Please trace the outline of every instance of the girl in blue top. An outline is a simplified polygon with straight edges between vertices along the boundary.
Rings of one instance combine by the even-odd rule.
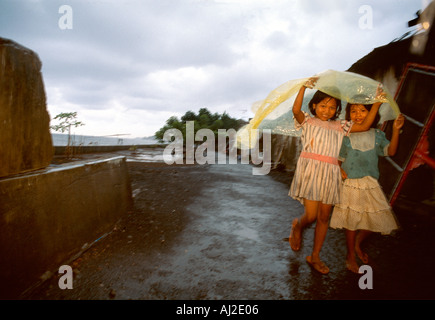
[[[356,261],[356,254],[363,263],[368,263],[368,255],[361,250],[361,242],[374,231],[383,234],[389,234],[398,227],[392,210],[378,182],[379,175],[378,162],[378,156],[393,156],[396,152],[399,139],[399,133],[404,123],[404,115],[399,115],[394,122],[391,141],[386,140],[385,133],[378,129],[372,128],[367,131],[353,133],[344,137],[338,160],[343,161],[341,166],[343,179],[344,179],[340,203],[335,205],[330,224],[331,228],[346,228],[347,249],[346,266],[351,272],[359,273],[359,267]],[[346,108],[346,119],[351,120],[355,123],[362,123],[369,113],[372,105],[348,104]]]

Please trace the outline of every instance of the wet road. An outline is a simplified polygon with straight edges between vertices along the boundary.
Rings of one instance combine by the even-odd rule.
[[[435,283],[432,269],[435,258],[430,252],[434,243],[434,219],[428,215],[415,213],[401,209],[395,210],[402,227],[401,231],[392,236],[373,236],[367,241],[366,250],[373,260],[373,289],[360,289],[358,283],[361,277],[346,270],[344,263],[346,249],[344,231],[329,229],[321,255],[331,272],[327,275],[321,275],[311,269],[304,258],[311,253],[314,225],[304,232],[301,252],[292,252],[287,240],[292,219],[302,214],[303,206],[287,196],[290,180],[287,173],[274,171],[266,176],[253,176],[251,165],[205,165],[152,168],[134,166],[130,163],[130,170],[135,207],[116,227],[113,232],[96,243],[72,264],[74,275],[74,289],[61,290],[58,286],[59,276],[55,276],[30,295],[27,299],[116,299],[223,300],[379,299],[435,299],[432,287]],[[157,178],[167,182],[158,182]]]

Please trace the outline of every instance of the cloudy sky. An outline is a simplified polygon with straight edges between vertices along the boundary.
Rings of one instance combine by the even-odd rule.
[[[170,116],[182,116],[187,110],[197,111],[204,106],[213,112],[227,112],[230,116],[247,119],[253,115],[250,110],[252,103],[265,98],[270,91],[288,80],[307,77],[328,69],[343,71],[375,48],[386,44],[408,32],[407,22],[416,17],[415,13],[426,7],[428,0],[162,0],[60,0],[0,0],[0,37],[11,39],[37,52],[43,64],[42,70],[47,98],[47,107],[52,119],[57,113],[77,111],[79,119],[86,125],[74,130],[76,134],[99,135],[128,134],[132,137],[152,136]]]

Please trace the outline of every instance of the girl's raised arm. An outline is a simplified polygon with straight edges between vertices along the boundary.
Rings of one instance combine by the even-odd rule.
[[[399,139],[400,129],[403,127],[405,119],[403,115],[399,113],[399,115],[395,120],[393,126],[392,139],[391,137],[390,143],[388,149],[388,155],[390,156],[394,156],[397,150]]]
[[[292,111],[295,118],[298,122],[298,123],[302,124],[305,118],[305,116],[303,112],[301,110],[303,100],[306,87],[304,86],[303,85],[300,89],[296,98],[293,105]]]
[[[301,111],[305,90],[307,88],[313,88],[318,78],[316,77],[312,77],[301,87],[295,100],[293,106],[292,111],[294,116],[299,123],[302,124],[305,118],[305,114]]]
[[[374,104],[373,105],[364,121],[360,124],[355,123],[353,124],[350,132],[358,132],[365,131],[369,130],[378,112],[379,108],[382,103],[378,102]]]
[[[380,107],[382,104],[382,102],[377,102],[372,105],[372,107],[367,116],[361,124],[353,123],[352,127],[350,132],[358,132],[365,131],[369,130],[372,124],[375,119]],[[378,86],[376,93],[376,98],[381,99],[385,98],[386,94],[382,89],[382,85],[378,85]]]

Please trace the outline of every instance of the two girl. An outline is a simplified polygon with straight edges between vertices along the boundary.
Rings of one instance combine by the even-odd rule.
[[[310,78],[300,89],[293,105],[293,112],[296,128],[302,128],[302,151],[298,161],[296,171],[290,188],[289,195],[298,200],[304,205],[304,213],[301,217],[293,219],[289,240],[291,247],[294,251],[300,250],[302,236],[302,232],[306,227],[317,219],[312,255],[306,257],[307,262],[316,270],[323,274],[328,274],[329,268],[320,260],[320,251],[326,235],[329,223],[329,218],[333,205],[340,202],[341,186],[342,182],[338,158],[343,138],[351,132],[361,132],[369,129],[377,114],[381,103],[375,103],[361,124],[346,120],[338,120],[337,118],[341,110],[341,101],[320,91],[316,92],[309,104],[310,110],[314,117],[303,111],[301,109],[306,88],[313,88],[317,78]],[[383,95],[382,89],[378,87],[377,96]]]
[[[341,201],[335,205],[330,224],[331,228],[346,228],[347,251],[346,266],[351,272],[359,273],[359,267],[356,261],[356,254],[363,263],[368,263],[368,255],[361,250],[361,242],[372,232],[378,232],[382,234],[389,234],[398,227],[390,206],[378,182],[379,175],[378,156],[393,156],[396,152],[398,144],[400,130],[404,123],[404,115],[399,115],[394,122],[391,141],[386,140],[385,133],[378,129],[372,128],[368,131],[353,133],[348,136],[344,137],[339,155],[339,159],[342,163],[343,176],[344,180]],[[346,108],[346,119],[358,124],[364,121],[373,107],[369,105],[355,104],[348,104]]]

